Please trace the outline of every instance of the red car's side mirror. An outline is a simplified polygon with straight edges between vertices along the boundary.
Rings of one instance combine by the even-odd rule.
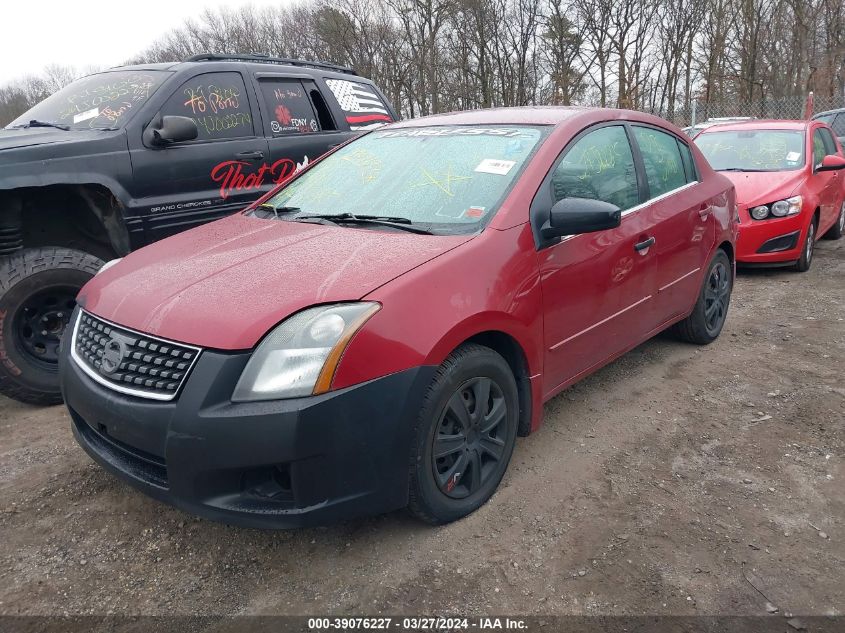
[[[837,155],[827,155],[817,167],[815,172],[834,171],[845,169],[845,158]]]

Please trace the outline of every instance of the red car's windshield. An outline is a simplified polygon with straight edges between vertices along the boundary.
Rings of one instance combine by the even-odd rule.
[[[803,131],[795,130],[740,130],[735,131],[705,131],[695,138],[695,142],[715,170],[720,171],[782,171],[799,169],[805,164],[804,137]]]
[[[545,128],[524,126],[435,126],[422,128],[404,128],[375,131],[343,147],[314,166],[261,205],[297,213],[281,215],[281,219],[295,219],[299,216],[320,214],[328,218],[336,214],[375,215],[404,219],[439,233],[473,232],[478,224],[489,219],[545,134]]]

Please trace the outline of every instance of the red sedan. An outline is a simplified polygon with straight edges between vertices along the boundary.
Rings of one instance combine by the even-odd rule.
[[[150,495],[196,513],[227,522],[266,527],[307,525],[406,507],[428,522],[449,522],[475,510],[493,494],[507,468],[517,437],[539,429],[544,401],[669,326],[687,341],[704,345],[718,337],[726,318],[734,277],[735,203],[732,183],[714,171],[680,130],[653,116],[625,111],[566,108],[526,108],[467,112],[413,120],[375,130],[325,156],[246,211],[136,251],[101,272],[83,288],[61,359],[61,383],[77,440],[98,463]]]
[[[792,265],[802,273],[811,267],[815,241],[825,234],[834,240],[840,238],[845,230],[845,179],[840,173],[845,167],[842,149],[829,126],[818,121],[754,121],[719,126],[702,131],[695,141],[714,169],[723,173],[735,184],[741,224],[737,248],[737,262],[748,265]]]

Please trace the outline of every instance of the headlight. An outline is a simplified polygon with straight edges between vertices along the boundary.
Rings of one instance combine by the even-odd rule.
[[[777,201],[769,205],[762,205],[756,206],[750,209],[750,215],[757,220],[762,220],[768,218],[770,213],[774,217],[783,217],[797,214],[801,212],[803,200],[801,196],[795,196],[787,199]]]
[[[796,196],[785,200],[781,200],[776,202],[771,205],[771,211],[773,216],[782,217],[800,213],[802,205],[802,200],[801,196]]]
[[[252,354],[236,386],[232,397],[232,401],[252,401],[299,397],[328,391],[341,356],[352,337],[380,307],[378,303],[360,302],[320,306],[304,310],[290,317],[269,333]]]
[[[99,274],[104,272],[109,268],[120,262],[123,258],[117,258],[108,261],[100,268],[96,274]]]
[[[759,206],[753,207],[750,211],[751,216],[755,219],[760,220],[764,219],[768,216],[769,212],[769,208],[763,204]]]

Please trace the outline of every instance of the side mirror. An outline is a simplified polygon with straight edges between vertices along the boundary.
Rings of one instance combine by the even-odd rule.
[[[618,227],[621,222],[621,210],[613,204],[599,200],[583,198],[565,198],[554,204],[550,212],[549,220],[542,226],[541,231],[542,236],[547,239],[568,235],[573,235],[604,230]]]
[[[837,155],[827,155],[817,167],[815,172],[835,171],[845,169],[845,158]]]
[[[157,115],[150,123],[147,127],[144,132],[145,141],[152,145],[159,146],[165,146],[173,143],[193,140],[197,138],[198,134],[198,129],[194,120],[188,117],[178,116],[165,116]]]

